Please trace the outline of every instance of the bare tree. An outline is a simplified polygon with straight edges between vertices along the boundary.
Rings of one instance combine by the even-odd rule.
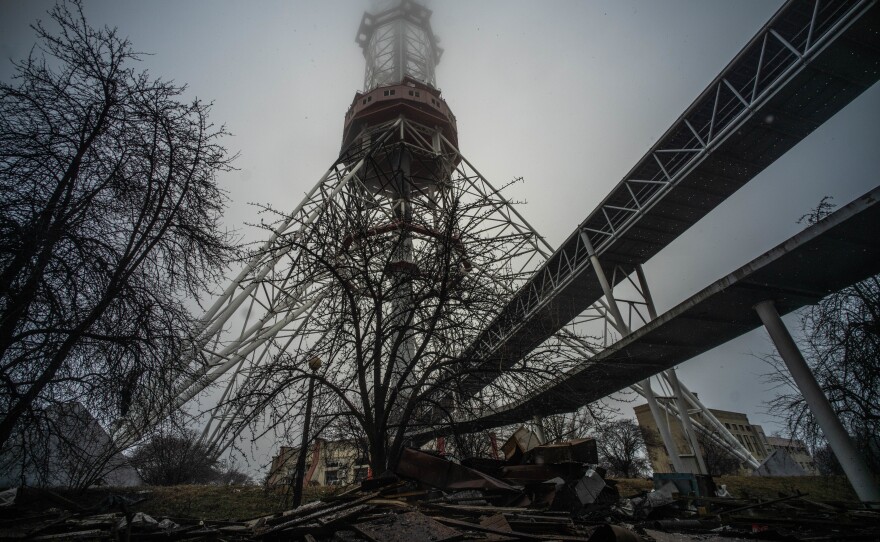
[[[590,437],[600,427],[610,422],[620,414],[619,409],[603,401],[598,401],[585,406],[571,413],[552,415],[543,418],[544,431],[548,442],[556,442],[573,439]]]
[[[730,475],[737,474],[741,466],[740,461],[735,458],[725,447],[720,444],[720,436],[713,439],[703,432],[697,431],[697,441],[702,452],[705,464],[709,475],[715,476]]]
[[[8,448],[22,441],[15,433],[37,423],[53,403],[79,400],[106,425],[132,410],[170,402],[165,384],[179,377],[195,322],[183,299],[199,299],[219,277],[232,253],[231,239],[219,225],[225,197],[215,181],[218,173],[230,169],[230,158],[219,142],[225,132],[208,121],[209,105],[199,101],[182,102],[186,89],[133,69],[140,56],[113,28],[96,29],[88,25],[79,1],[56,5],[50,12],[52,26],[34,25],[39,43],[28,58],[16,64],[14,84],[0,83],[0,381],[0,446]]]
[[[216,476],[212,482],[221,485],[244,485],[251,486],[256,485],[252,477],[233,463],[229,462],[221,462],[218,466]]]
[[[292,298],[315,300],[296,335],[279,344],[276,355],[251,369],[235,398],[241,411],[291,413],[287,416],[270,415],[272,425],[290,424],[290,434],[297,433],[308,379],[316,380],[316,411],[351,419],[365,437],[372,469],[377,474],[395,466],[411,428],[449,424],[477,413],[481,408],[525,392],[573,364],[553,343],[541,347],[475,397],[460,387],[467,378],[484,378],[478,365],[464,355],[488,322],[498,316],[527,273],[509,263],[520,253],[534,250],[534,233],[511,228],[497,213],[501,203],[495,192],[479,192],[472,178],[454,172],[452,159],[417,149],[407,141],[374,136],[368,154],[344,155],[340,160],[350,164],[362,159],[368,162],[319,213],[309,217],[281,215],[281,222],[302,221],[271,250],[289,259],[283,271],[266,278]],[[305,362],[316,357],[323,361],[318,372],[309,371]],[[351,152],[363,153],[360,143]]]
[[[842,467],[828,444],[824,444],[813,451],[813,459],[818,470],[823,476],[838,475],[846,475]]]
[[[811,370],[846,430],[864,453],[869,466],[876,475],[880,475],[880,373],[880,276],[875,276],[826,297],[817,304],[806,308],[801,313],[799,346]],[[797,390],[785,365],[776,353],[762,357],[774,369],[767,376],[777,391],[777,396],[769,402],[770,411],[784,419],[792,437],[802,440],[815,450],[823,446],[824,438],[803,397]],[[810,214],[804,216],[801,220],[813,224],[828,215],[833,207],[826,196]]]
[[[487,458],[491,456],[492,452],[491,438],[488,431],[482,431],[474,433],[453,433],[449,439],[450,450],[447,450],[447,454],[451,451],[454,456],[460,460],[470,458]]]
[[[600,462],[611,474],[627,478],[631,478],[645,475],[648,471],[648,462],[644,437],[640,428],[636,422],[630,419],[620,419],[599,426],[595,432]]]
[[[62,486],[82,489],[94,484],[123,486],[138,484],[140,480],[127,458],[115,449],[109,435],[85,407],[78,402],[62,403],[51,404],[39,419],[31,419],[28,426],[16,432],[15,446],[8,446],[0,457],[0,472],[6,476],[9,483],[14,480],[28,486]]]
[[[132,462],[146,484],[168,486],[186,484],[205,484],[216,481],[222,477],[219,463],[205,444],[200,441],[197,434],[191,431],[160,431],[137,448],[132,456]],[[236,478],[235,472],[229,478]]]

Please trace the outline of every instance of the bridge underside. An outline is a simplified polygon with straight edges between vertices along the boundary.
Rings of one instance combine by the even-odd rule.
[[[586,361],[577,369],[546,385],[540,392],[507,405],[477,419],[457,421],[455,431],[465,433],[522,422],[534,416],[570,412],[687,360],[759,327],[762,323],[752,306],[761,301],[772,298],[780,314],[786,314],[880,272],[880,238],[875,233],[880,230],[880,187],[867,194],[718,281]],[[428,431],[414,431],[412,436],[416,441],[434,434]]]
[[[473,394],[601,298],[603,292],[582,246],[581,234],[590,235],[604,269],[619,268],[628,272],[643,264],[876,82],[880,76],[880,50],[875,39],[880,28],[880,9],[871,4],[866,13],[846,27],[831,43],[811,54],[808,62],[792,64],[793,74],[761,100],[733,96],[731,88],[751,89],[760,93],[763,78],[771,78],[766,47],[763,31],[742,51],[599,206],[562,245],[511,302],[505,317],[491,324],[478,344],[485,343],[483,352],[471,354],[480,365],[482,378],[469,377],[462,388],[466,395]],[[808,3],[789,3],[767,25],[768,30],[798,28],[810,20]],[[644,207],[634,199],[635,187],[658,187],[669,181],[670,187],[663,197]],[[728,121],[737,128],[713,139],[713,128],[736,115],[740,120]],[[830,13],[849,7],[846,2],[827,4]],[[779,58],[792,53],[783,48],[775,54]],[[701,135],[701,140],[684,125],[688,123]],[[624,281],[624,275],[615,276],[612,281]],[[728,103],[727,110],[718,103]]]

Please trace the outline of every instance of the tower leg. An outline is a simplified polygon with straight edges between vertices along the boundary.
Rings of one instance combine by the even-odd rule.
[[[822,431],[860,500],[864,502],[880,502],[880,489],[874,481],[865,461],[858,452],[824,394],[797,346],[781,319],[772,300],[765,300],[754,307],[767,330],[779,353]]]
[[[690,444],[693,451],[697,467],[702,474],[709,474],[702,453],[695,431],[691,422],[690,413],[686,405],[682,394],[681,387],[674,369],[670,369],[666,372],[666,376],[671,383],[677,410],[678,410],[683,430]]]
[[[661,413],[653,394],[650,384],[650,379],[646,379],[642,383],[643,390],[653,417],[660,431],[668,455],[671,459],[676,472],[682,472],[686,470],[681,460],[665,419],[661,418]],[[697,444],[687,409],[683,407],[683,403],[680,390],[676,379],[673,386],[674,397],[682,423],[682,429],[693,447],[698,466],[705,472],[705,468]],[[657,312],[644,271],[641,265],[637,265],[635,270],[643,298],[644,298],[649,315],[652,320],[657,318]],[[674,370],[670,370],[672,373],[674,378]]]
[[[641,387],[644,395],[647,400],[651,412],[660,433],[664,446],[676,472],[688,472],[681,459],[665,418],[662,414],[658,405],[651,386],[650,378],[641,381]]]

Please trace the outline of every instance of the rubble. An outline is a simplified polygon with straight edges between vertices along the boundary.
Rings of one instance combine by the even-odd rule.
[[[104,500],[99,506],[88,508],[48,491],[22,490],[3,493],[0,509],[0,540],[285,540],[370,542],[479,540],[494,541],[524,541],[547,540],[597,542],[653,542],[673,540],[813,540],[876,539],[880,533],[880,512],[859,505],[817,502],[798,492],[767,501],[738,498],[722,486],[717,490],[711,478],[679,474],[659,474],[654,478],[655,490],[620,497],[616,485],[593,460],[595,443],[580,440],[539,447],[524,431],[505,443],[506,460],[470,459],[459,461],[417,449],[406,449],[394,473],[368,480],[342,493],[283,512],[245,520],[211,521],[188,518],[152,516],[134,508],[138,501],[116,496]],[[44,508],[32,506],[43,501]]]
[[[806,471],[786,452],[782,449],[776,449],[771,452],[754,471],[754,474],[758,476],[802,476],[806,475]]]

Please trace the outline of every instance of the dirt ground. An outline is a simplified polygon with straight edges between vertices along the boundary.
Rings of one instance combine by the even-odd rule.
[[[147,498],[142,502],[133,506],[131,510],[144,512],[154,517],[193,518],[208,520],[243,520],[271,514],[291,507],[285,503],[284,494],[266,491],[262,487],[240,486],[175,486],[116,489],[93,489],[84,493],[58,492],[64,497],[84,507],[95,506],[110,493],[119,494],[134,498]],[[799,491],[810,495],[811,500],[827,502],[844,501],[856,501],[856,496],[844,477],[791,477],[769,478],[728,476],[715,478],[716,484],[725,484],[732,495],[738,498],[748,498],[775,499],[782,493],[789,495]],[[639,479],[617,479],[617,487],[621,496],[628,497],[653,488],[651,480]],[[308,488],[304,497],[306,502],[344,491],[341,487]]]
[[[728,491],[733,496],[739,498],[750,498],[773,499],[779,497],[780,492],[788,495],[793,494],[797,491],[810,495],[810,499],[823,502],[850,501],[858,501],[857,496],[844,476],[763,477],[741,476],[721,476],[713,478],[717,486],[726,485]],[[640,479],[619,479],[617,485],[620,495],[624,497],[636,494],[653,488],[653,484],[650,480]]]
[[[181,485],[177,486],[147,486],[136,488],[95,488],[80,492],[69,490],[55,490],[59,496],[85,509],[96,507],[110,495],[119,495],[131,500],[141,500],[129,508],[134,512],[143,512],[156,518],[193,518],[207,520],[228,520],[232,521],[250,519],[290,509],[290,498],[282,493],[266,490],[260,486]],[[305,490],[303,498],[304,503],[342,492],[346,488],[338,487],[310,487]]]

